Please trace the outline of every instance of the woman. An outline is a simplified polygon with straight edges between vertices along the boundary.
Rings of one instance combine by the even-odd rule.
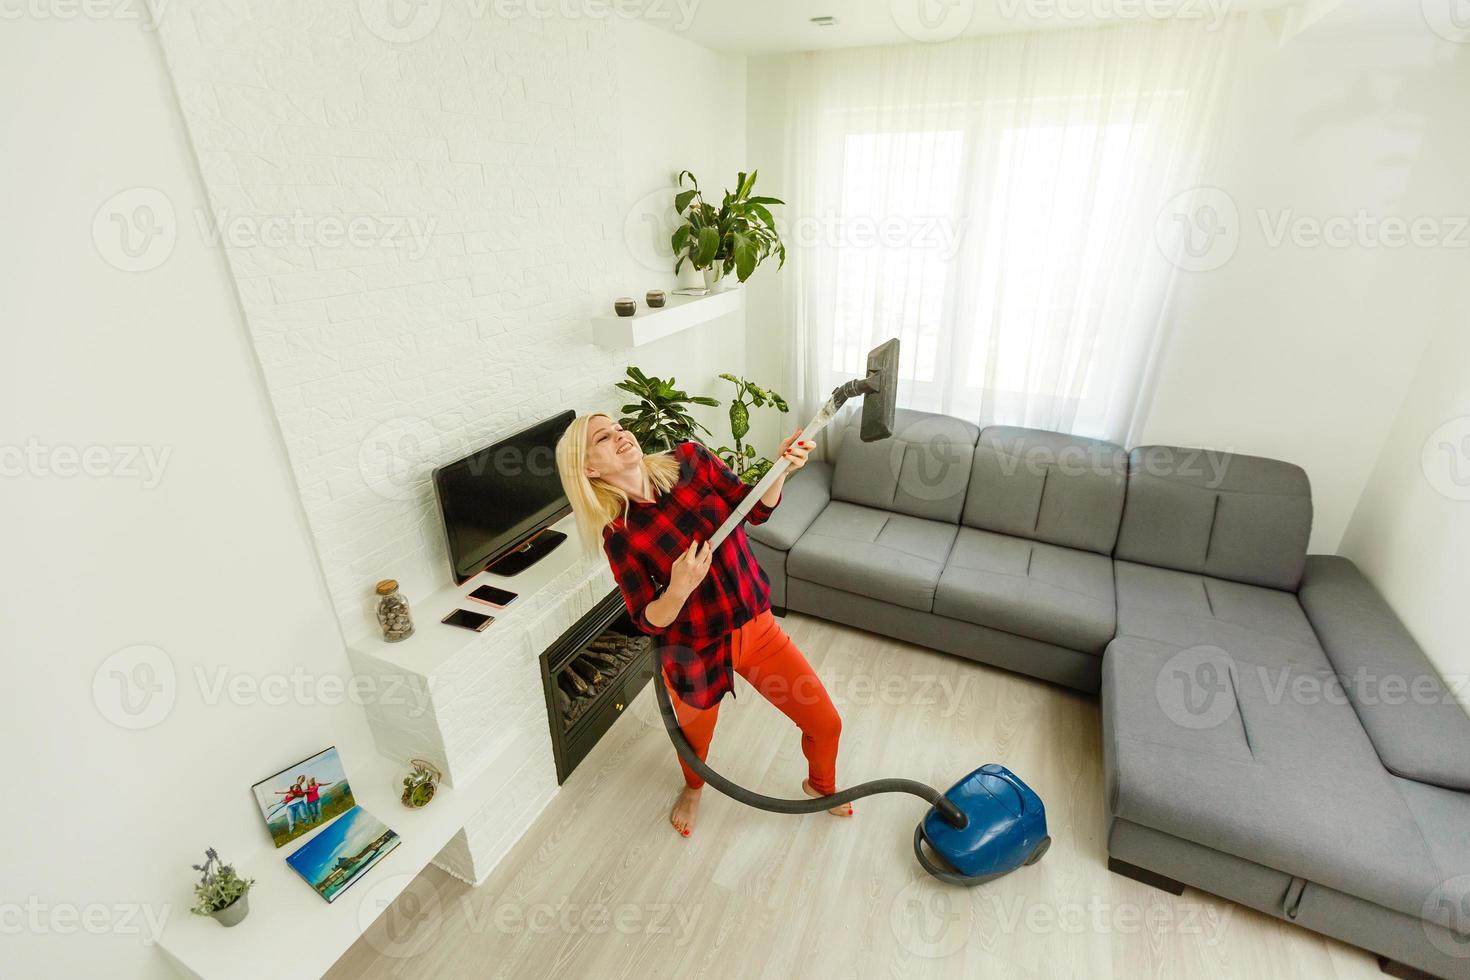
[[[600,541],[635,625],[658,638],[657,656],[662,681],[669,690],[680,726],[701,759],[706,759],[722,696],[733,691],[733,673],[738,673],[800,727],[809,772],[802,791],[814,797],[836,792],[836,758],[842,722],[823,685],[799,650],[774,620],[769,601],[769,580],[754,558],[743,528],[739,527],[712,553],[708,540],[751,489],[700,443],[686,440],[667,453],[645,455],[635,438],[608,415],[597,413],[576,418],[558,441],[556,452],[559,473],[585,546],[592,551]],[[813,443],[798,440],[800,429],[779,448],[789,467],[747,515],[749,525],[764,523],[780,500],[786,475],[804,465]],[[680,760],[685,786],[674,803],[669,821],[686,838],[695,825],[703,781]],[[838,816],[852,815],[850,803],[831,809]]]

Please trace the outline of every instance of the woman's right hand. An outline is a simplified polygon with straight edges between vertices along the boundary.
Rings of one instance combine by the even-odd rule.
[[[697,539],[692,541],[688,549],[677,558],[672,565],[669,591],[683,599],[688,597],[705,577],[711,565],[712,553],[708,541],[700,543]]]

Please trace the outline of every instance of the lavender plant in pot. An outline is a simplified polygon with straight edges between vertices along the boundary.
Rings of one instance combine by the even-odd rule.
[[[201,872],[201,879],[194,887],[196,902],[191,911],[195,914],[211,916],[223,926],[232,927],[244,919],[248,913],[248,893],[255,880],[240,878],[232,866],[222,863],[214,847],[206,849],[206,863],[192,866],[194,870]]]
[[[679,273],[685,260],[703,274],[706,288],[713,290],[732,270],[743,284],[761,263],[773,254],[779,258],[778,268],[784,265],[786,249],[780,238],[770,206],[785,204],[780,199],[753,195],[758,171],[738,173],[735,192],[726,191],[718,209],[705,201],[694,174],[686,170],[679,174],[679,185],[683,188],[686,176],[691,188],[680,190],[675,199],[675,209],[684,221],[672,234],[671,245],[678,258],[674,272]]]

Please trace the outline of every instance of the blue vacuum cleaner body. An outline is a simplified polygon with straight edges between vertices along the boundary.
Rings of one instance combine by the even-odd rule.
[[[1038,795],[1009,769],[996,763],[979,767],[943,793],[967,818],[964,827],[957,827],[935,808],[931,808],[915,832],[915,854],[928,873],[952,883],[971,885],[989,881],[1039,860],[1050,846],[1044,806]],[[932,862],[923,852],[921,841],[934,851],[943,863]]]

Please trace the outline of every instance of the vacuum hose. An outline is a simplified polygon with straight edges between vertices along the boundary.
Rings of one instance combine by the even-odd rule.
[[[784,799],[759,794],[737,784],[710,768],[697,754],[682,730],[660,671],[656,669],[653,681],[662,717],[678,755],[692,770],[722,793],[744,804],[772,812],[788,814],[803,814],[824,811],[860,798],[887,793],[907,793],[919,797],[932,805],[945,820],[957,829],[964,829],[969,819],[953,802],[932,787],[914,780],[899,778],[884,778],[862,783],[831,795],[802,799]]]

